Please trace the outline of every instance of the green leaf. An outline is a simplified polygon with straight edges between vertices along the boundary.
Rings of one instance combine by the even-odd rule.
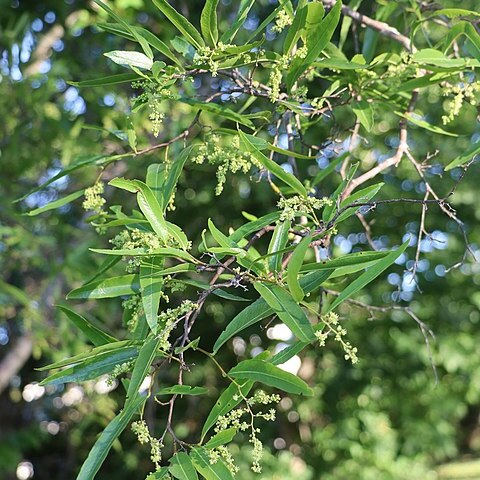
[[[289,293],[277,285],[255,282],[254,287],[284,324],[287,325],[292,332],[300,341],[311,342],[315,340],[314,332],[309,320],[302,309]],[[298,286],[299,290],[303,292],[300,286]]]
[[[289,230],[291,226],[291,221],[284,221],[282,222],[278,222],[274,230],[268,249],[268,254],[272,254],[276,252],[280,251],[284,249],[288,240]],[[282,267],[283,254],[279,253],[279,254],[270,256],[268,260],[269,272],[276,273],[280,271]]]
[[[35,216],[39,214],[43,213],[47,211],[59,208],[75,200],[84,194],[84,189],[73,193],[49,203],[43,206],[30,211],[25,214],[31,216]]]
[[[480,154],[480,142],[477,142],[470,147],[466,152],[460,155],[453,160],[445,167],[445,171],[449,171],[456,167],[462,166],[474,159],[476,155]]]
[[[158,347],[160,343],[160,337],[153,336],[146,341],[141,347],[132,372],[131,379],[128,386],[125,404],[126,407],[136,400],[139,394],[139,389],[142,383],[148,374],[152,363],[156,356]]]
[[[169,475],[169,471],[168,467],[165,466],[149,474],[148,479],[149,480],[160,480],[164,479]]]
[[[312,186],[314,186],[320,183],[325,178],[333,172],[337,166],[338,165],[348,156],[348,153],[344,153],[335,159],[331,161],[327,167],[319,172],[314,178],[312,181]]]
[[[237,428],[231,426],[229,429],[223,430],[212,436],[208,442],[203,446],[208,449],[212,449],[230,442],[232,441],[237,432]]]
[[[251,326],[274,313],[274,311],[266,302],[263,298],[260,298],[236,315],[220,335],[214,345],[213,352],[215,355],[222,346],[231,338],[246,328]],[[305,293],[311,293],[322,285],[329,277],[333,270],[329,269],[304,276],[300,280],[300,285]]]
[[[198,476],[194,466],[190,458],[187,453],[183,452],[179,452],[170,459],[170,464],[169,471],[173,476],[179,480],[197,480]]]
[[[480,60],[480,36],[474,26],[470,22],[462,21],[454,25],[449,31],[444,43],[447,50],[458,36],[462,35],[468,38],[474,50],[473,53],[477,60]]]
[[[111,185],[126,190],[133,193],[137,193],[137,201],[140,208],[154,230],[164,243],[167,243],[169,237],[168,228],[164,217],[164,213],[156,198],[150,189],[145,183],[138,180],[127,180],[123,178],[115,178],[108,183]]]
[[[103,431],[91,450],[78,475],[76,480],[92,480],[100,468],[107,456],[113,444],[129,423],[131,419],[145,401],[147,397],[140,397],[132,404],[117,415]]]
[[[288,265],[287,276],[287,284],[294,300],[297,302],[301,302],[304,297],[304,293],[298,281],[298,276],[305,256],[312,238],[310,235],[301,240],[295,248]]]
[[[140,264],[140,270],[139,277],[141,290],[142,304],[148,325],[154,334],[157,330],[159,303],[160,305],[161,294],[164,286],[164,282],[163,278],[154,277],[155,270],[152,263],[146,264]],[[160,269],[164,263],[163,259],[152,259],[152,262],[155,262]]]
[[[367,187],[356,192],[342,201],[340,204],[340,208],[344,208],[351,204],[356,203],[365,203],[369,201],[374,197],[375,197],[379,190],[383,187],[384,183],[380,181],[380,183]],[[352,206],[344,211],[336,218],[335,223],[337,224],[345,220],[357,212],[361,207]]]
[[[130,83],[140,78],[138,74],[134,73],[122,73],[124,74],[119,74],[102,77],[78,82],[70,81],[67,83],[76,87],[95,87],[99,86],[112,85],[124,83]]]
[[[246,381],[244,382],[240,382],[240,384],[232,383],[224,390],[216,402],[209,414],[202,429],[201,437],[204,438],[206,434],[215,424],[218,418],[219,417],[224,415],[237,406],[250,391],[253,385],[253,381]]]
[[[41,382],[41,385],[58,385],[71,382],[80,382],[95,379],[102,375],[110,373],[115,366],[130,361],[136,357],[138,353],[138,346],[125,346],[113,350],[98,354],[79,363],[49,376]]]
[[[352,102],[352,109],[361,125],[364,127],[367,132],[371,132],[374,125],[374,114],[373,109],[371,104],[366,101],[362,99],[362,100]]]
[[[210,463],[210,458],[207,451],[201,447],[194,447],[191,451],[191,458],[196,470],[207,480],[235,480],[232,474],[221,459],[217,460],[217,462],[213,464]]]
[[[98,280],[84,285],[81,287],[73,290],[67,295],[66,299],[88,299],[111,298],[127,295],[132,295],[138,293],[140,289],[139,279],[138,275],[131,274],[122,276]]]
[[[260,33],[265,30],[265,29],[276,17],[280,11],[286,5],[291,1],[289,0],[281,0],[278,5],[262,22],[252,33],[248,38],[247,43],[253,40]]]
[[[194,387],[187,385],[173,385],[175,386],[165,387],[159,390],[155,395],[189,395],[194,396],[203,395],[208,393],[208,388],[202,387],[197,387],[199,386]]]
[[[132,66],[146,70],[151,70],[153,63],[153,61],[144,54],[139,52],[131,51],[113,51],[104,53],[104,55],[115,63],[121,65],[121,66],[132,67]]]
[[[235,36],[240,27],[242,26],[247,18],[249,12],[256,0],[241,0],[236,18],[231,24],[229,28],[225,31],[221,37],[220,41],[225,44],[230,44]]]
[[[412,114],[395,111],[394,113],[397,115],[407,119],[408,121],[421,128],[425,129],[434,133],[453,137],[457,137],[460,135],[450,132],[446,131],[439,127],[431,124],[412,115]]]
[[[165,212],[175,191],[178,180],[183,170],[186,161],[191,153],[192,147],[188,147],[182,151],[174,161],[173,163],[168,165],[164,163],[160,164],[152,164],[148,167],[146,179],[146,183],[157,199],[163,211]]]
[[[307,191],[301,182],[293,175],[285,171],[283,168],[260,152],[250,141],[246,135],[241,131],[238,132],[245,150],[250,153],[269,171],[282,181],[294,189],[296,192],[305,197],[307,196]]]
[[[149,250],[142,247],[131,249],[90,249],[92,252],[106,255],[125,256],[137,256],[156,257],[154,256],[163,257],[168,257],[179,258],[194,263],[198,262],[193,256],[183,250],[170,247],[162,247],[155,249]]]
[[[281,212],[275,211],[258,218],[257,218],[243,225],[233,232],[228,238],[233,241],[237,243],[249,235],[260,230],[269,225],[277,221],[280,217]]]
[[[480,16],[479,12],[469,10],[460,8],[443,8],[445,9],[434,10],[436,11],[432,12],[431,16],[439,16],[443,15],[448,17],[451,18],[455,18],[461,16],[469,16],[471,15],[476,16]]]
[[[376,278],[385,270],[393,264],[398,257],[405,251],[411,239],[408,239],[396,250],[389,252],[384,258],[380,260],[373,266],[368,269],[355,280],[346,287],[330,306],[327,313],[331,311],[341,303],[359,291],[374,280]]]
[[[218,0],[206,0],[204,7],[202,11],[200,21],[202,34],[207,44],[211,46],[215,46],[218,40],[218,35],[217,14],[216,10],[218,5]]]
[[[198,48],[205,45],[204,41],[200,34],[192,24],[165,0],[153,0],[153,2],[156,6],[167,18],[185,37],[191,44]]]
[[[280,365],[286,362],[299,353],[306,347],[309,343],[297,341],[293,344],[286,347],[272,357],[271,362],[274,365]]]
[[[115,338],[101,330],[84,317],[78,314],[72,310],[66,307],[61,305],[57,305],[57,308],[62,311],[77,328],[82,331],[91,342],[96,346],[102,345],[117,341]]]
[[[365,251],[367,252],[362,252],[347,254],[335,259],[320,261],[322,262],[311,263],[303,265],[300,270],[302,272],[309,272],[315,270],[335,269],[342,267],[356,265],[361,265],[382,259],[390,252],[380,251],[371,251],[373,252]]]
[[[292,374],[283,370],[267,361],[255,359],[249,359],[241,362],[227,373],[234,378],[250,380],[255,381],[279,389],[288,393],[305,395],[306,396],[312,396],[313,392],[303,380]]]
[[[304,59],[296,58],[292,63],[287,79],[287,89],[290,91],[297,80],[303,73],[317,58],[327,45],[333,35],[340,18],[341,6],[341,1],[337,0],[337,1],[332,9],[320,23],[315,35],[310,35],[307,39],[307,45],[308,51],[307,55]]]
[[[250,302],[252,300],[238,296],[221,289],[217,289],[212,291],[212,295],[213,294],[221,298],[222,298],[234,301]],[[191,285],[202,289],[207,290],[211,288],[210,284],[194,280],[182,280],[183,284]]]
[[[189,98],[180,98],[179,101],[197,108],[200,110],[211,113],[240,124],[246,126],[251,129],[255,128],[254,124],[244,115],[238,113],[234,111],[229,108],[219,104],[213,103],[204,102]]]
[[[294,17],[293,21],[291,25],[288,29],[283,46],[283,51],[284,55],[289,54],[294,46],[295,46],[306,24],[308,10],[307,6],[301,8],[297,8]]]

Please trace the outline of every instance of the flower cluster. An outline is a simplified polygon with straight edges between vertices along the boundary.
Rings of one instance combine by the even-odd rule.
[[[282,9],[278,14],[275,21],[275,25],[272,27],[272,31],[276,33],[281,33],[286,27],[291,25],[293,21],[292,17],[291,17],[285,9]]]
[[[149,444],[151,452],[151,461],[155,464],[157,471],[160,467],[161,455],[161,449],[164,446],[160,440],[152,436],[145,421],[141,420],[132,423],[131,428],[132,432],[136,435],[138,440],[140,444]]]
[[[210,71],[213,77],[217,77],[219,64],[215,59],[214,61],[214,56],[225,52],[229,48],[234,47],[235,45],[219,42],[215,48],[211,48],[207,46],[199,48],[196,53],[194,57],[194,62],[200,64],[207,64]]]
[[[116,364],[114,368],[110,373],[106,381],[107,385],[110,387],[115,383],[115,379],[124,373],[127,373],[131,371],[133,367],[134,362],[132,361],[130,362],[124,362],[117,365]]]
[[[164,246],[160,238],[155,233],[143,231],[135,228],[129,230],[125,229],[115,236],[110,242],[114,247],[116,249],[132,250],[133,249],[143,249],[145,253],[153,251],[163,246]],[[127,268],[128,272],[133,273],[140,264],[141,262],[141,257],[129,257]]]
[[[358,361],[357,353],[358,349],[350,344],[350,342],[343,340],[347,333],[347,330],[339,324],[339,319],[337,313],[331,312],[321,317],[321,319],[327,330],[320,330],[315,332],[315,335],[319,341],[320,346],[325,346],[325,343],[329,335],[333,335],[335,340],[340,343],[344,351],[344,356],[345,360],[350,360],[355,365]]]
[[[165,88],[153,81],[143,80],[131,83],[133,88],[142,89],[144,92],[137,96],[135,100],[135,104],[147,104],[149,111],[149,118],[152,124],[152,133],[156,138],[159,134],[165,115],[161,110],[161,105],[164,100],[169,100],[177,98],[176,94],[167,88]]]
[[[239,467],[235,464],[234,459],[231,453],[225,445],[222,445],[211,449],[208,451],[210,464],[216,464],[221,457],[227,467],[231,472],[234,475],[239,472]]]
[[[306,197],[298,196],[299,195],[288,198],[283,198],[278,201],[278,207],[283,210],[279,221],[292,220],[298,215],[306,215],[314,213],[314,211],[322,208],[327,205],[332,205],[332,200],[328,198],[318,198],[310,196]]]
[[[240,171],[247,174],[253,166],[259,168],[263,167],[251,154],[240,149],[240,139],[238,135],[228,136],[228,143],[222,144],[222,137],[216,134],[212,134],[206,138],[205,143],[199,145],[197,154],[192,157],[192,161],[198,164],[203,164],[206,159],[210,165],[218,165],[216,174],[217,180],[216,194],[220,195],[223,190],[227,172],[236,173]]]
[[[444,125],[451,123],[459,113],[464,104],[467,102],[474,106],[478,106],[480,103],[480,81],[476,81],[470,83],[462,82],[454,85],[448,84],[442,88],[442,95],[450,97],[446,104],[447,115],[442,115],[442,120]]]
[[[122,302],[122,307],[126,310],[131,310],[130,314],[128,315],[128,319],[126,325],[127,329],[132,333],[135,329],[141,316],[143,315],[143,307],[142,302],[141,295],[133,295]]]
[[[198,308],[197,304],[187,300],[179,306],[175,308],[165,310],[158,315],[158,329],[160,342],[159,344],[159,348],[164,351],[168,351],[171,346],[169,339],[171,333],[180,319],[189,312]]]
[[[101,196],[104,192],[104,182],[98,182],[92,186],[85,189],[84,196],[84,200],[82,205],[85,210],[94,212],[97,216],[96,221],[97,225],[96,229],[98,233],[104,233],[105,229],[102,228],[101,224],[106,222],[106,218],[107,212],[102,208],[107,201]]]
[[[250,430],[249,441],[253,445],[252,456],[252,470],[257,473],[261,473],[261,467],[260,463],[263,453],[263,445],[256,435],[261,431],[253,425],[256,418],[261,418],[267,421],[275,421],[275,408],[270,408],[267,412],[261,411],[255,412],[251,409],[256,405],[267,405],[280,402],[280,396],[276,394],[270,395],[261,390],[257,390],[253,396],[245,398],[245,407],[240,407],[232,410],[225,415],[219,417],[214,429],[217,433],[232,427],[242,431]],[[216,449],[214,449],[210,459],[211,463],[215,463],[220,456],[225,459],[224,454]],[[232,462],[225,461],[234,474],[238,470]],[[244,420],[244,415],[250,415],[249,421]],[[240,396],[236,395],[233,400],[239,400]]]

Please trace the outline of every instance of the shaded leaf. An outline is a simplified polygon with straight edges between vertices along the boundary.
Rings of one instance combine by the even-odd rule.
[[[112,298],[125,295],[131,295],[139,292],[140,288],[139,279],[138,275],[131,274],[123,276],[113,277],[99,280],[86,284],[79,288],[73,290],[67,295],[66,299],[87,299]]]
[[[297,302],[303,301],[304,293],[298,281],[298,276],[310,243],[313,238],[309,235],[301,240],[297,246],[296,246],[288,264],[287,275],[287,284],[294,300]]]
[[[80,197],[84,194],[84,189],[75,192],[64,197],[58,199],[43,206],[30,211],[25,214],[31,216],[35,216],[39,214],[43,213],[47,211],[59,208],[75,200]]]
[[[202,387],[194,387],[187,385],[173,385],[175,386],[165,387],[159,390],[155,395],[190,395],[194,396],[201,395],[208,393],[208,388]]]

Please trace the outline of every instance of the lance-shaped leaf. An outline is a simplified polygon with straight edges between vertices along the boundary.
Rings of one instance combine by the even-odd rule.
[[[171,247],[162,247],[150,250],[146,248],[140,247],[139,248],[129,249],[89,249],[93,252],[106,255],[123,256],[134,256],[157,257],[169,257],[182,259],[193,263],[197,263],[197,260],[192,255],[185,251]]]
[[[389,252],[381,251],[373,251],[371,252],[367,251],[365,252],[361,252],[344,255],[334,259],[313,263],[306,264],[301,267],[301,272],[307,272],[315,270],[336,269],[342,267],[361,265],[364,269],[366,264],[377,261],[387,256]]]
[[[216,463],[212,464],[207,450],[202,447],[196,447],[191,450],[191,458],[196,470],[207,480],[235,480],[232,474],[220,458]]]
[[[219,417],[224,415],[237,406],[250,391],[254,382],[246,380],[248,381],[238,383],[232,383],[224,390],[216,402],[209,414],[202,429],[201,437],[204,438],[206,434],[215,424],[218,418]]]
[[[394,113],[406,119],[413,124],[421,128],[425,129],[434,133],[449,136],[456,137],[460,136],[457,133],[449,132],[435,125],[433,125],[426,121],[416,117],[411,113],[403,113],[396,110]]]
[[[367,132],[369,132],[372,130],[374,123],[374,116],[373,109],[371,104],[362,99],[362,100],[352,102],[352,109],[361,125],[364,127]]]
[[[283,370],[269,362],[263,360],[259,360],[255,359],[244,360],[230,370],[228,374],[234,378],[249,380],[273,387],[292,394],[301,394],[307,396],[313,395],[311,388],[302,380],[298,377],[290,373]]]
[[[298,193],[303,196],[307,197],[307,191],[301,182],[293,175],[287,172],[279,165],[267,157],[251,143],[247,136],[240,130],[239,133],[242,143],[243,148],[248,152],[252,154],[259,163],[278,178],[292,188]]]
[[[337,0],[336,4],[320,23],[315,34],[307,37],[307,45],[308,51],[307,55],[304,59],[296,58],[292,63],[290,71],[287,77],[287,88],[290,91],[297,80],[302,74],[317,58],[327,45],[333,35],[340,18],[341,6],[341,1]]]
[[[287,284],[294,300],[297,302],[303,301],[304,293],[299,283],[298,276],[306,253],[312,238],[310,235],[301,240],[295,249],[288,264],[287,277]]]
[[[218,40],[217,10],[218,0],[206,0],[204,7],[202,11],[200,21],[202,34],[206,42],[211,46],[215,46]]]
[[[223,33],[220,39],[222,43],[226,44],[230,44],[235,36],[240,27],[242,26],[247,18],[249,12],[256,0],[241,0],[236,18],[231,24],[229,28]]]
[[[364,203],[369,202],[372,198],[376,196],[385,183],[382,182],[377,184],[369,186],[354,193],[348,197],[340,203],[340,209],[344,208],[351,204],[358,203]],[[339,223],[345,220],[357,212],[361,207],[352,206],[354,207],[349,208],[344,211],[336,218],[335,223]]]
[[[104,53],[104,55],[115,63],[123,66],[130,67],[135,67],[140,68],[146,70],[151,70],[153,64],[153,60],[149,58],[144,54],[140,52],[130,51],[112,51]]]
[[[277,221],[280,217],[281,212],[276,211],[265,215],[259,218],[256,218],[245,224],[240,227],[231,234],[228,238],[234,242],[238,242],[249,235],[260,230],[269,225]]]
[[[119,74],[102,77],[78,82],[70,81],[67,83],[76,87],[93,87],[111,85],[125,83],[130,83],[140,78],[139,74],[133,73],[122,73],[124,74]]]
[[[167,243],[169,234],[163,211],[155,196],[146,184],[138,180],[128,180],[121,178],[117,178],[110,181],[109,184],[118,188],[124,189],[133,193],[137,193],[137,201],[140,208],[154,230],[164,243]]]
[[[62,311],[77,328],[82,331],[91,342],[96,346],[98,346],[117,341],[114,337],[104,332],[100,329],[91,323],[89,320],[70,309],[66,307],[61,305],[57,305],[57,308]]]
[[[176,479],[181,480],[197,480],[198,478],[197,472],[190,458],[187,453],[183,452],[179,452],[170,459],[170,464],[169,471]]]
[[[240,312],[227,326],[218,338],[214,345],[213,354],[217,353],[221,346],[225,344],[228,340],[246,328],[251,326],[274,313],[274,311],[263,298],[260,298]],[[314,291],[322,285],[329,277],[334,270],[330,269],[306,275],[300,279],[300,286],[306,294]]]
[[[273,273],[276,273],[281,270],[283,254],[281,253],[275,254],[273,253],[278,252],[284,249],[288,240],[289,230],[291,226],[291,221],[284,221],[282,222],[278,222],[274,230],[268,249],[268,254],[274,254],[269,257],[268,261],[269,271]]]
[[[480,154],[480,141],[471,146],[468,150],[457,157],[445,167],[445,171],[448,171],[456,167],[460,167],[468,163],[473,160],[476,156]]]
[[[385,270],[393,264],[398,257],[405,251],[411,239],[408,239],[396,250],[389,252],[384,258],[380,260],[373,266],[368,269],[345,288],[329,307],[328,312],[331,311],[341,303],[362,289],[380,275]]]
[[[138,353],[138,346],[131,345],[118,348],[114,350],[101,353],[85,360],[73,366],[51,375],[41,382],[42,385],[50,384],[51,385],[58,385],[71,382],[80,382],[97,378],[102,375],[110,373],[114,368],[117,365],[130,361],[136,357]]]
[[[146,400],[146,397],[140,397],[127,408],[126,408],[115,417],[103,431],[90,452],[77,477],[77,480],[92,480],[100,468],[108,454],[114,442],[127,426],[132,418]]]
[[[332,173],[339,164],[345,159],[348,154],[349,153],[346,153],[341,155],[335,159],[331,161],[327,167],[319,172],[314,178],[311,183],[313,187],[314,186],[322,182],[322,180]]]
[[[154,276],[155,271],[154,264],[161,269],[164,263],[163,259],[155,258],[149,263],[140,265],[140,273],[139,275],[141,291],[142,303],[146,318],[148,324],[153,333],[156,333],[158,320],[158,312],[162,290],[163,290],[164,282],[163,278]]]
[[[148,167],[146,179],[146,183],[157,199],[164,213],[170,202],[170,200],[175,191],[178,180],[184,167],[186,161],[191,153],[192,147],[188,147],[181,152],[172,164],[168,165],[164,163],[158,164],[152,164]]]
[[[173,385],[175,386],[165,387],[159,390],[155,395],[189,395],[194,396],[203,395],[208,393],[208,389],[204,387],[197,387],[199,386],[194,387],[187,385]]]
[[[35,216],[44,212],[59,208],[70,203],[78,198],[84,194],[84,188],[82,190],[72,193],[64,197],[58,199],[43,206],[30,211],[25,214],[31,216]]]
[[[223,430],[214,435],[204,446],[208,449],[216,448],[217,447],[223,445],[232,441],[237,432],[237,428],[231,427]]]
[[[128,386],[125,404],[126,407],[136,400],[138,396],[140,386],[148,374],[152,363],[157,353],[157,350],[160,343],[160,337],[152,336],[141,347],[136,360],[132,373],[131,379]]]
[[[122,276],[98,280],[86,284],[79,288],[73,290],[67,295],[67,299],[90,299],[111,298],[138,293],[140,289],[139,279],[138,275],[131,274]]]
[[[290,27],[288,28],[286,37],[285,38],[283,46],[283,51],[285,55],[289,54],[292,49],[296,44],[306,24],[307,14],[308,10],[307,6],[305,6],[296,10],[293,21]]]
[[[193,25],[165,0],[153,0],[153,2],[157,7],[167,18],[185,37],[188,41],[197,48],[205,45],[203,38]]]
[[[287,291],[277,285],[255,282],[254,287],[284,324],[287,325],[294,335],[301,341],[310,342],[315,340],[313,328],[303,310]],[[298,288],[303,292],[300,286]]]

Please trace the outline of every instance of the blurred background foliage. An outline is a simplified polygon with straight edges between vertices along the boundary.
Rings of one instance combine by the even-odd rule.
[[[99,167],[89,167],[58,180],[18,203],[14,201],[84,156],[125,152],[125,116],[133,91],[124,85],[77,89],[66,82],[78,81],[122,71],[102,56],[105,51],[125,48],[126,41],[99,31],[94,23],[106,16],[90,2],[75,0],[0,0],[0,155],[2,200],[0,214],[0,479],[72,479],[99,433],[118,410],[116,394],[101,381],[58,387],[39,387],[38,382],[45,376],[34,368],[84,350],[86,343],[53,305],[63,302],[65,293],[96,273],[100,260],[88,248],[108,245],[85,220],[81,200],[35,217],[23,216],[24,212],[96,182]],[[480,267],[465,253],[466,245],[457,224],[445,217],[435,205],[429,206],[426,227],[433,237],[422,240],[421,259],[414,279],[407,271],[414,258],[421,206],[381,205],[366,215],[375,245],[388,248],[411,236],[411,246],[396,267],[365,289],[357,301],[387,308],[374,310],[347,303],[340,310],[348,328],[350,342],[359,348],[360,362],[353,367],[333,344],[302,356],[299,374],[316,388],[314,398],[282,398],[277,422],[265,426],[262,434],[268,449],[261,479],[399,479],[480,478],[474,459],[480,458],[480,293]],[[257,183],[242,175],[230,175],[223,195],[215,197],[216,178],[213,167],[190,165],[181,177],[172,221],[181,224],[190,238],[196,238],[209,216],[223,230],[243,223],[242,211],[262,215],[271,200],[266,182]],[[460,169],[444,172],[443,167],[480,137],[476,108],[466,106],[451,126],[461,137],[438,136],[422,129],[410,128],[411,141],[420,157],[438,152],[425,175],[443,196],[447,194],[464,172]],[[148,455],[127,431],[114,447],[99,478],[142,478],[151,468]],[[465,225],[473,251],[479,246],[478,164],[473,164],[457,187],[451,201]],[[195,418],[177,418],[177,435],[184,439],[202,423],[221,387],[211,364],[199,357],[191,379],[211,387],[211,400],[184,399],[185,409],[196,412]],[[168,42],[176,33],[148,0],[109,0],[110,6],[129,22],[143,25]],[[379,120],[372,135],[357,148],[354,155],[368,166],[374,162],[373,151],[386,156],[395,148],[398,119],[378,108]],[[318,130],[324,137],[311,142],[324,145],[316,164],[304,166],[314,173],[325,167],[336,152],[328,140],[345,141],[354,122],[348,110],[339,109],[334,118],[326,118]],[[384,173],[381,198],[422,197],[426,187],[406,161],[395,170]],[[459,6],[456,1],[420,2],[363,1],[360,10],[372,16],[390,2],[390,22],[404,32],[405,23],[415,9]],[[221,364],[231,365],[262,346],[268,331],[252,328],[221,351]],[[207,341],[235,314],[234,305],[217,300],[208,305],[196,333]],[[82,314],[93,315],[114,334],[122,331],[120,302],[104,300],[75,306]],[[334,252],[338,254],[368,247],[363,227],[354,216],[335,237]],[[163,160],[163,151],[111,165],[103,176],[107,179],[127,173],[130,178],[143,178],[148,164]],[[181,133],[191,122],[190,109],[169,102],[159,143]],[[427,112],[431,123],[440,124],[443,112],[441,94],[433,88],[417,108]],[[240,33],[240,41],[272,10],[276,2],[258,0]],[[419,325],[403,311],[387,307],[406,304],[435,334],[429,349]],[[197,23],[203,2],[172,1],[193,23]],[[239,480],[251,479],[247,448],[232,451],[239,459]],[[148,119],[141,115],[132,117],[142,145],[150,144]],[[236,1],[222,0],[220,18],[225,28],[237,8]],[[340,179],[333,176],[320,185],[322,195],[333,191]],[[151,404],[149,415],[160,423],[165,414],[159,405]],[[427,27],[431,39],[443,35],[442,27]],[[350,59],[356,52],[350,36],[344,50]],[[478,9],[478,0],[462,1],[462,8]],[[375,46],[377,54],[383,50],[386,39],[378,37]],[[108,203],[115,204],[117,192],[107,188]],[[311,85],[312,92],[323,90],[321,78]],[[280,41],[269,28],[267,41]],[[358,29],[360,43],[369,34]],[[210,77],[208,88],[221,88]]]

